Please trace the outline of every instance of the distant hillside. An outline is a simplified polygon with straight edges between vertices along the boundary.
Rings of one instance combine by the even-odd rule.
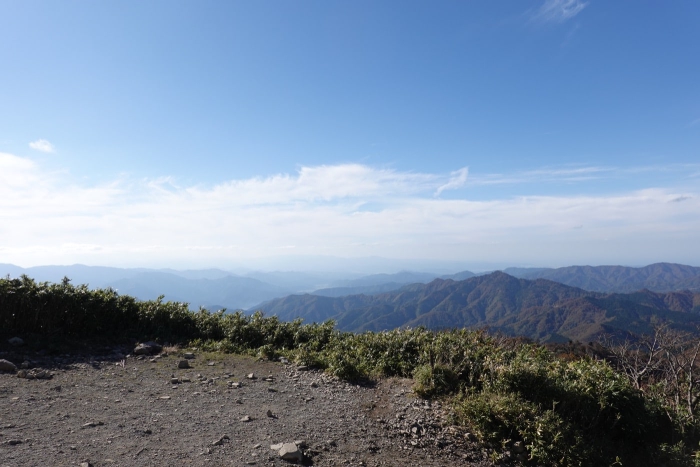
[[[350,295],[358,295],[362,294],[367,295],[374,295],[393,291],[405,286],[407,284],[394,282],[382,283],[384,284],[351,287],[338,287],[326,288],[313,291],[311,294],[329,297],[338,297]]]
[[[417,283],[427,283],[437,278],[436,274],[411,272],[404,271],[396,274],[377,274],[346,281],[338,281],[345,286],[340,286],[325,288],[313,291],[311,294],[332,297],[339,297],[347,295],[356,295],[360,294],[373,295],[397,290],[406,285]],[[454,274],[439,276],[439,278],[444,279],[462,280],[475,276],[475,274],[469,271],[464,271]]]
[[[187,279],[173,274],[156,272],[146,272],[129,278],[112,282],[111,286],[123,294],[131,295],[143,300],[154,299],[163,294],[166,300],[190,303],[195,308],[202,306],[209,308],[223,306],[232,310],[248,308],[254,304],[272,297],[279,297],[289,294],[289,290],[268,284],[255,279],[235,276],[228,276],[217,279]]]
[[[692,329],[700,322],[700,294],[689,292],[659,293],[644,291],[628,294],[611,294],[593,293],[544,279],[533,280],[518,279],[501,271],[460,281],[436,279],[428,284],[411,284],[393,292],[375,295],[355,295],[340,297],[323,297],[312,295],[294,295],[270,301],[256,308],[286,320],[301,318],[308,322],[334,319],[340,329],[355,331],[376,331],[401,327],[425,326],[432,329],[471,327],[487,327],[513,335],[522,335],[546,341],[560,341],[570,339],[583,341],[592,340],[602,333],[649,333],[654,320],[668,321],[681,328]]]
[[[436,278],[437,274],[407,271],[391,274],[376,274],[364,276],[355,279],[336,281],[334,283],[334,287],[362,287],[379,285],[391,283],[398,284],[426,283]]]
[[[604,292],[631,292],[644,289],[660,292],[687,290],[700,292],[700,268],[685,265],[670,263],[658,263],[639,268],[616,266],[573,266],[554,269],[544,269],[508,268],[505,272],[520,278],[531,279],[547,279],[591,291]]]
[[[231,310],[248,308],[263,301],[293,293],[296,289],[289,289],[269,284],[253,278],[237,276],[218,269],[187,271],[159,270],[140,268],[119,268],[78,265],[62,266],[42,266],[27,268],[22,268],[12,265],[0,264],[0,274],[15,277],[25,274],[40,282],[59,282],[66,276],[75,284],[87,284],[92,288],[114,288],[121,294],[127,294],[142,300],[149,300],[164,295],[166,300],[189,303],[195,309],[201,306],[212,309],[223,307]]]

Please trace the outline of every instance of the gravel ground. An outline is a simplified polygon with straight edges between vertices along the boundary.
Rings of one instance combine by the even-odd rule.
[[[447,409],[413,396],[409,379],[383,379],[366,386],[349,384],[319,372],[279,362],[260,361],[250,357],[196,352],[189,369],[178,369],[183,350],[155,357],[127,355],[127,347],[101,349],[102,356],[63,355],[51,357],[14,351],[0,352],[0,358],[30,367],[29,374],[48,369],[51,379],[25,379],[9,372],[0,373],[0,466],[169,466],[173,465],[272,466],[290,465],[270,445],[296,442],[305,456],[300,464],[320,466],[491,466],[486,451],[462,429],[447,424]]]

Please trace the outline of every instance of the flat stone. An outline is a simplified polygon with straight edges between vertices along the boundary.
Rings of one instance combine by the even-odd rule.
[[[186,359],[193,359],[195,358],[195,354],[190,352],[186,352],[188,353],[184,353],[183,357]]]

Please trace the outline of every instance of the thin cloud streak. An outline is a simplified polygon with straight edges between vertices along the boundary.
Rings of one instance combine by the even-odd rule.
[[[451,176],[448,182],[438,188],[435,192],[434,196],[437,197],[445,190],[456,189],[462,187],[466,183],[468,175],[468,169],[467,167],[454,171],[450,174]]]
[[[470,184],[475,185],[497,185],[554,182],[590,181],[601,178],[618,170],[610,167],[578,167],[576,168],[546,168],[535,170],[525,171],[508,174],[489,174],[471,177]]]
[[[64,174],[45,173],[37,163],[16,156],[0,153],[0,182],[14,179],[14,184],[0,183],[0,261],[23,265],[76,263],[101,264],[227,266],[243,259],[289,254],[411,258],[491,260],[526,261],[576,253],[579,263],[595,251],[615,253],[641,242],[629,255],[692,247],[700,229],[700,197],[697,192],[680,191],[673,188],[653,188],[612,195],[586,196],[526,196],[475,201],[463,198],[458,190],[450,200],[434,196],[448,189],[457,190],[468,182],[466,167],[448,174],[412,173],[352,164],[300,168],[297,173],[230,181],[213,187],[182,187],[168,177],[151,180],[119,180],[106,184],[83,186],[68,181]],[[527,173],[534,177],[556,176],[567,177],[606,172],[600,167],[533,170]],[[370,203],[374,209],[362,210],[364,203]]]
[[[578,0],[546,0],[533,16],[535,20],[546,22],[553,22],[562,23],[578,15],[589,3]]]

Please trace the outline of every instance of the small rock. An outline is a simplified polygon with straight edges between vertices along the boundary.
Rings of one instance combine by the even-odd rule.
[[[308,366],[304,365],[302,365],[296,368],[298,369],[296,370],[301,371],[308,371]]]
[[[514,441],[512,448],[514,453],[519,454],[523,453],[527,450],[526,449],[523,442],[521,441],[516,441],[515,443]]]
[[[15,364],[9,361],[4,359],[0,359],[0,371],[8,371],[13,372],[17,371],[17,368]]]
[[[171,384],[179,384],[180,382],[181,381],[177,378],[171,378]]]
[[[104,425],[105,424],[101,421],[91,421],[93,422],[89,422],[82,425],[82,428],[95,427]]]
[[[13,337],[7,340],[10,345],[16,346],[20,346],[24,344],[24,340],[18,337]]]
[[[223,435],[220,439],[212,443],[212,445],[216,446],[223,445],[225,439],[226,440],[230,440],[229,436],[225,435]]]
[[[187,369],[191,368],[191,367],[188,360],[180,360],[178,363],[178,368],[181,369]]]
[[[295,462],[299,462],[303,460],[303,455],[301,451],[297,445],[293,443],[284,443],[278,452],[281,459],[288,461]]]
[[[254,373],[248,373],[250,374],[246,375],[246,378],[252,380],[256,379],[256,375],[255,377]]]
[[[274,415],[271,410],[268,409],[266,413],[267,417],[271,417],[270,418],[274,417]]]
[[[195,354],[191,352],[186,352],[188,353],[184,353],[183,357],[188,360],[193,359],[195,358]]]
[[[14,446],[12,445],[17,445],[22,444],[22,440],[16,439],[12,439],[5,442],[9,445]]]
[[[89,462],[82,462],[80,465],[80,467],[94,467],[92,466],[94,465]]]
[[[239,420],[242,422],[250,422],[252,420],[250,416],[246,415]]]
[[[162,346],[154,341],[149,341],[144,343],[138,344],[135,348],[133,353],[137,355],[152,355],[158,353],[162,350]]]

